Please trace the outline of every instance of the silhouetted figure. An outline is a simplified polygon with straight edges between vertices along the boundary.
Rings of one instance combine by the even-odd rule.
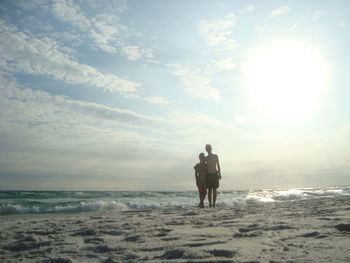
[[[205,179],[206,181],[207,166],[205,157],[204,153],[200,153],[199,156],[199,158],[200,162],[195,165],[194,170],[195,168],[195,173],[196,183],[198,190],[200,200],[199,207],[204,208],[204,201],[207,191],[206,184]]]
[[[210,144],[207,144],[205,148],[208,154],[206,157],[207,167],[206,182],[206,186],[208,190],[208,194],[209,206],[211,207],[215,207],[217,194],[217,189],[219,186],[219,179],[221,179],[220,167],[219,163],[219,159],[217,155],[212,153],[212,148]]]

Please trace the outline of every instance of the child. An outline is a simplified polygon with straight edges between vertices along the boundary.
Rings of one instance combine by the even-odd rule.
[[[196,184],[198,189],[200,201],[199,206],[200,208],[204,208],[204,201],[207,191],[206,184],[205,180],[207,171],[207,164],[206,162],[204,153],[200,153],[199,156],[199,160],[201,161],[194,166],[195,172]]]

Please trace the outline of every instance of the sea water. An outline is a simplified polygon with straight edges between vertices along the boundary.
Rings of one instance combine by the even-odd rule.
[[[31,213],[54,213],[71,212],[71,213],[82,212],[108,210],[138,210],[161,209],[183,209],[192,208],[196,206],[198,202],[198,193],[195,191],[180,191],[174,192],[168,191],[164,192],[160,191],[0,191],[0,215],[20,214]],[[254,204],[257,205],[264,202],[280,202],[327,197],[338,197],[350,195],[350,186],[342,186],[340,187],[289,188],[236,191],[219,191],[218,195],[217,206],[241,206]]]

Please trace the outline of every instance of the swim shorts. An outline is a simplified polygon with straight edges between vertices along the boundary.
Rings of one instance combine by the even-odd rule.
[[[209,188],[218,188],[219,186],[219,181],[218,174],[216,173],[210,173],[206,175],[206,187]]]

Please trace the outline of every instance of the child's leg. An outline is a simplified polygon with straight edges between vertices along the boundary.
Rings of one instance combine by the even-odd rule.
[[[205,185],[202,185],[201,188],[201,204],[202,206],[200,207],[204,207],[204,201],[206,194],[206,189]]]
[[[202,188],[203,198],[203,202],[205,198],[207,193],[207,189],[205,185],[203,185]]]
[[[198,193],[200,201],[199,206],[201,205],[202,196],[201,187],[197,182],[197,185]]]

